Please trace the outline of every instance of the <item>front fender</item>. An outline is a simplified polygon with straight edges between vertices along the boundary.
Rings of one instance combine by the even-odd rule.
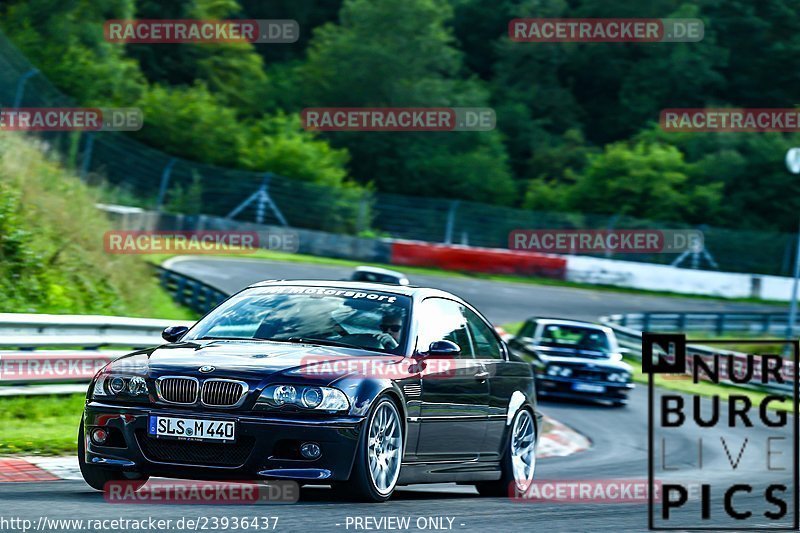
[[[345,377],[332,385],[344,392],[347,396],[351,405],[349,415],[357,417],[366,417],[376,400],[383,395],[388,394],[395,400],[402,417],[406,419],[406,408],[402,391],[394,381],[387,379],[372,379],[360,377]]]

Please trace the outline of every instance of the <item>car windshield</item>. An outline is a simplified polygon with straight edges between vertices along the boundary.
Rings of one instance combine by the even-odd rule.
[[[406,343],[410,298],[386,292],[329,287],[275,286],[248,289],[228,300],[204,318],[190,331],[184,340],[223,339],[246,339],[319,344],[359,348],[386,353],[402,354]]]
[[[392,275],[365,271],[354,273],[352,280],[357,281],[362,281],[393,284],[400,284],[400,278]]]
[[[610,343],[607,335],[604,331],[594,328],[578,326],[555,324],[547,324],[543,328],[539,344],[546,347],[565,348],[580,350],[601,352],[605,354],[609,353],[611,349]]]

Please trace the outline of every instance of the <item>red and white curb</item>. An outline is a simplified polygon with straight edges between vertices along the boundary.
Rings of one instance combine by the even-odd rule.
[[[76,456],[52,457],[24,456],[16,457],[0,458],[0,483],[17,482],[39,482],[63,480],[82,480]],[[588,449],[591,444],[589,439],[561,423],[548,417],[544,417],[544,431],[539,442],[537,458],[563,457]]]
[[[543,420],[543,432],[537,447],[537,458],[559,457],[563,457],[587,450],[591,445],[591,441],[585,436],[563,424],[551,418],[545,416]]]

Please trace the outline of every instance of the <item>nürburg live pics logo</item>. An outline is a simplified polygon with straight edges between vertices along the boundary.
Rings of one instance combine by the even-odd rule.
[[[798,418],[797,414],[798,380],[798,340],[715,340],[687,341],[685,334],[644,333],[642,339],[642,368],[648,379],[648,477],[649,487],[648,526],[654,530],[798,530]],[[661,499],[652,498],[655,485],[660,485]],[[670,390],[655,387],[670,383]]]

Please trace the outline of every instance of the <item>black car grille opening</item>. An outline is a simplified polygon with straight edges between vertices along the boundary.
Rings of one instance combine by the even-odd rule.
[[[190,378],[174,378],[170,377],[159,380],[159,396],[164,400],[171,403],[190,405],[196,403],[199,389],[198,381]]]
[[[136,432],[137,440],[146,458],[150,461],[188,465],[236,467],[243,466],[252,452],[255,444],[255,439],[250,436],[243,436],[235,443],[213,443],[158,439],[148,436],[142,429]]]
[[[596,381],[607,381],[608,373],[603,371],[594,370],[586,369],[578,367],[573,367],[573,377],[581,379]]]
[[[220,380],[212,380],[204,382],[202,389],[201,400],[206,405],[216,407],[228,407],[236,405],[241,398],[245,390],[243,384],[239,382]]]

